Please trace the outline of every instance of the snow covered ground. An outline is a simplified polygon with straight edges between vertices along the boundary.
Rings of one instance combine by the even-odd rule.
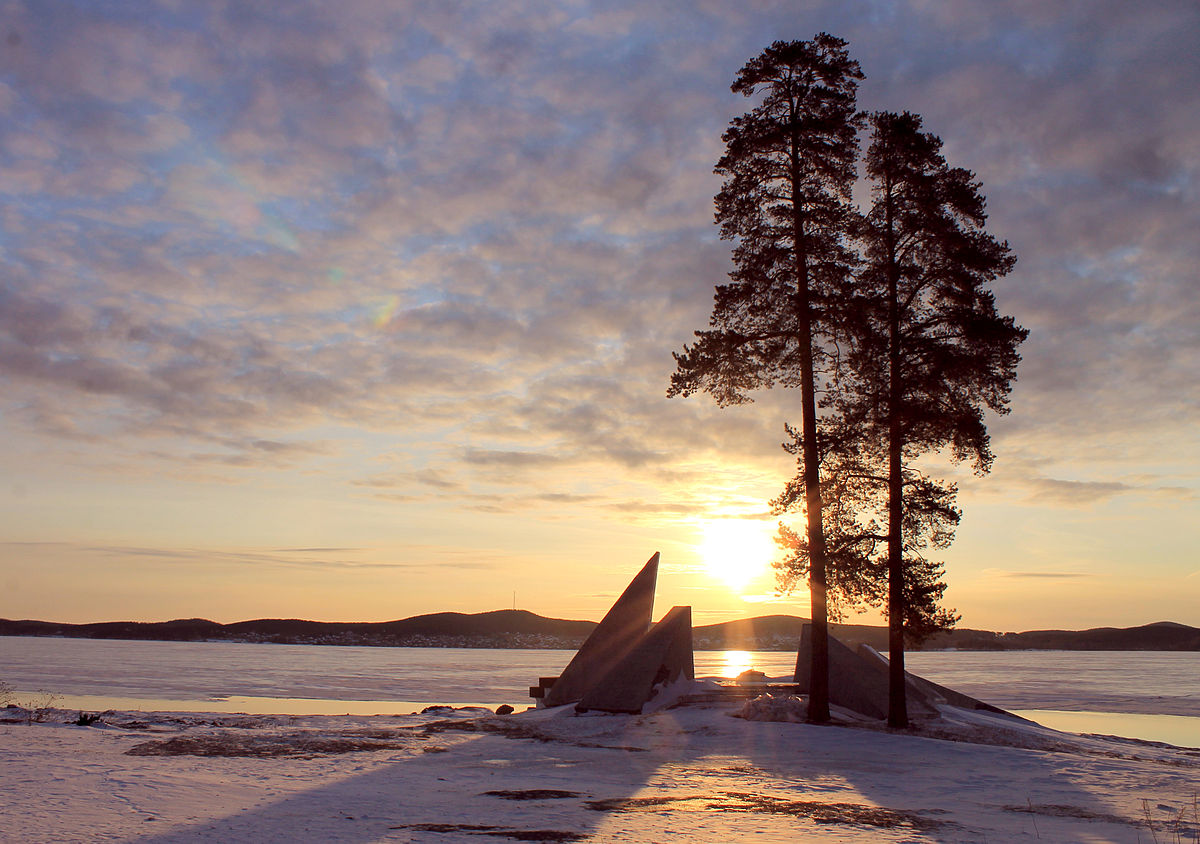
[[[941,718],[897,734],[868,721],[832,727],[734,717],[743,705],[732,701],[667,708],[644,716],[575,715],[569,707],[498,716],[477,708],[403,716],[283,716],[113,712],[92,726],[75,726],[76,711],[53,710],[32,723],[24,709],[0,710],[0,840],[7,842],[135,841],[150,844],[194,842],[479,842],[483,841],[708,842],[1013,842],[1200,842],[1200,750],[1122,739],[1066,734],[996,715],[945,709]]]

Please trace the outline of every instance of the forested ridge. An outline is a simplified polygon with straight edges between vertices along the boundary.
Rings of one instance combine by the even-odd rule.
[[[506,648],[577,648],[596,625],[591,621],[548,618],[523,610],[502,610],[475,614],[433,613],[387,622],[323,622],[295,619],[261,619],[222,624],[204,619],[183,619],[159,622],[114,621],[82,624],[0,619],[0,635],[133,640],[255,642],[378,646]],[[1079,631],[1045,630],[1007,633],[972,629],[957,629],[931,637],[920,649],[997,650],[1044,649],[1085,650],[1200,650],[1200,629],[1170,621],[1125,628],[1105,627]],[[696,649],[796,650],[804,618],[788,615],[771,615],[694,627],[693,636]],[[863,642],[886,652],[888,631],[886,626],[831,624],[831,634],[848,643]]]

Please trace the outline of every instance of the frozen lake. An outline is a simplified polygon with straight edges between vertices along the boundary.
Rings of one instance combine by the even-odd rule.
[[[573,655],[571,651],[361,647],[0,637],[0,680],[17,690],[18,700],[42,689],[59,696],[58,706],[95,710],[113,708],[309,714],[380,714],[410,712],[430,704],[527,705],[527,688],[540,676],[557,675]],[[1107,733],[1200,746],[1200,652],[955,651],[907,653],[907,667],[914,673],[1060,729]],[[789,679],[794,667],[794,652],[696,651],[697,676],[733,677],[749,667]]]

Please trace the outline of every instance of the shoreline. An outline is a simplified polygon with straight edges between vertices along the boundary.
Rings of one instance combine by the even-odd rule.
[[[458,641],[439,643],[405,644],[365,641],[316,641],[296,639],[238,638],[209,638],[187,639],[104,636],[76,636],[57,634],[18,633],[0,632],[0,637],[11,638],[145,643],[267,645],[319,647],[441,650],[577,651],[584,639],[544,644],[491,644],[476,640],[470,645]],[[967,653],[990,654],[1013,653],[1200,653],[1200,648],[1152,647],[968,647],[955,646],[931,648],[909,646],[904,653]],[[798,641],[789,645],[742,643],[728,644],[694,643],[693,650],[706,653],[737,652],[795,653],[800,645]],[[883,654],[888,653],[885,647],[878,650]]]
[[[55,694],[16,689],[11,696],[14,701],[34,701],[41,695],[48,703],[45,708],[82,715],[137,712],[152,716],[193,715],[237,715],[283,717],[347,716],[376,717],[421,716],[428,709],[479,710],[492,714],[500,706],[512,706],[516,712],[537,711],[529,700],[499,700],[495,701],[355,699],[232,695],[201,699],[154,698],[124,695]],[[1116,709],[1102,710],[1083,704],[1064,707],[1008,707],[1009,712],[1048,728],[1069,733],[1092,734],[1136,741],[1163,742],[1186,749],[1200,749],[1200,714],[1176,714],[1169,702],[1156,707],[1164,711],[1146,711],[1157,708],[1140,700],[1127,710]],[[721,680],[716,677],[702,678],[698,682]]]

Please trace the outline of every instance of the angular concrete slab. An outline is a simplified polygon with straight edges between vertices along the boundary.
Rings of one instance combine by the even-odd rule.
[[[889,678],[889,662],[881,653],[866,645],[860,645],[854,652],[835,638],[829,637],[830,702],[872,718],[886,719],[888,710]],[[1020,718],[1003,710],[927,680],[906,671],[906,700],[909,717],[923,717],[937,715],[936,704],[946,704],[965,709],[983,710]],[[795,681],[801,693],[808,693],[811,649],[811,625],[803,625]]]
[[[676,606],[648,631],[627,655],[585,693],[577,705],[578,711],[599,711],[619,713],[639,713],[651,697],[656,684],[669,684],[681,678],[694,679],[694,665],[692,643],[691,606]]]
[[[829,702],[869,717],[883,719],[887,717],[888,705],[888,683],[886,668],[882,674],[837,639],[829,636]],[[805,624],[802,629],[795,674],[795,683],[801,693],[808,694],[810,690],[811,656],[811,625]]]
[[[829,694],[831,703],[873,718],[886,719],[888,712],[889,678],[887,660],[875,650],[867,649],[870,653],[855,652],[831,635],[829,639]],[[795,682],[802,693],[808,693],[811,655],[811,625],[803,625],[798,655]],[[928,700],[924,692],[912,680],[911,674],[906,687],[906,698],[908,714],[913,717],[936,715],[936,710]]]
[[[660,554],[656,552],[633,579],[599,624],[592,632],[557,680],[545,693],[542,704],[549,707],[576,702],[619,663],[626,658],[651,625],[658,567]]]
[[[909,717],[920,717],[936,715],[937,711],[934,702],[930,700],[925,687],[920,684],[927,682],[906,671],[906,710]],[[859,645],[856,655],[867,669],[876,673],[883,683],[885,690],[882,702],[885,712],[888,708],[888,688],[890,684],[890,662],[880,652],[867,645]]]

